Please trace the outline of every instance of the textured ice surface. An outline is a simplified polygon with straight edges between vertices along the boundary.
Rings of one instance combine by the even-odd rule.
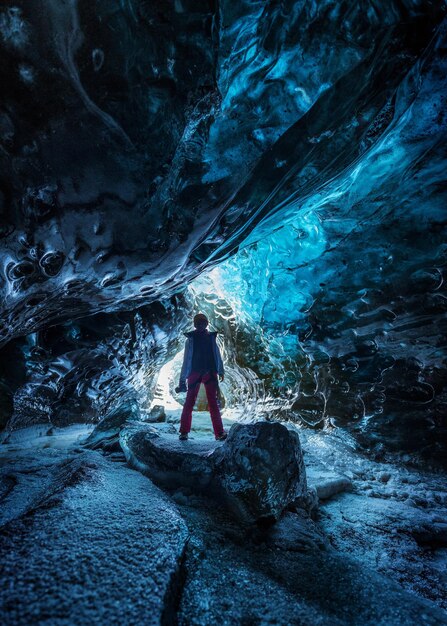
[[[407,113],[421,83],[426,48],[442,16],[443,2],[368,3],[367,10],[352,1],[307,3],[289,0],[282,5],[226,1],[192,7],[169,3],[160,8],[144,0],[116,4],[46,0],[40,5],[8,0],[0,10],[1,78],[3,92],[0,128],[2,179],[1,183],[4,320],[2,339],[93,312],[121,310],[153,301],[178,289],[208,263],[237,248],[260,220],[274,213],[279,221],[290,203],[302,203],[326,190],[327,183],[366,158],[385,130]],[[395,92],[413,66],[414,78],[401,103]],[[433,111],[437,101],[430,98],[423,118],[432,118],[440,129],[443,123]],[[400,157],[398,145],[390,152],[385,174]]]
[[[43,450],[35,446],[33,450],[16,450],[15,454],[1,459],[0,484],[9,488],[1,493],[0,542],[2,573],[0,584],[0,616],[4,625],[27,625],[31,623],[74,624],[96,623],[129,624],[143,621],[148,624],[169,623],[175,606],[175,584],[188,535],[186,525],[175,507],[165,495],[141,475],[94,452],[57,449]]]
[[[309,484],[312,484],[312,467],[315,467],[315,478],[321,474],[321,466],[326,472],[346,476],[352,482],[351,490],[323,503],[320,509],[320,522],[333,546],[345,554],[351,554],[366,567],[370,567],[396,581],[406,589],[447,609],[446,579],[447,571],[447,490],[444,474],[419,471],[413,468],[404,468],[398,464],[373,461],[358,453],[349,441],[344,441],[332,434],[317,434],[302,429],[299,433],[306,451],[305,462],[309,470]]]
[[[337,425],[357,421],[356,429],[369,431],[366,441],[383,442],[396,449],[425,449],[426,456],[442,457],[445,432],[446,343],[445,244],[445,199],[442,180],[445,167],[445,49],[445,30],[443,26],[425,53],[401,82],[385,115],[392,116],[378,140],[360,146],[356,160],[320,190],[306,198],[295,194],[285,197],[280,220],[277,213],[252,230],[240,251],[211,271],[192,282],[192,290],[206,300],[206,293],[215,292],[231,305],[236,322],[247,329],[260,349],[249,354],[258,374],[267,379],[270,389],[281,387],[285,408],[292,408],[292,416],[312,426],[330,422]],[[268,353],[269,363],[262,364],[262,353]],[[247,358],[245,345],[241,350]]]
[[[1,297],[0,424],[16,427],[39,422],[60,424],[98,420],[115,404],[136,400],[143,410],[153,402],[160,369],[179,354],[190,314],[204,307],[222,336],[228,373],[225,392],[228,408],[243,407],[246,415],[282,414],[313,427],[348,426],[362,444],[381,455],[384,449],[442,462],[446,458],[445,266],[445,46],[445,2],[287,2],[151,3],[144,0],[117,3],[46,0],[40,4],[6,1],[0,7],[0,28],[2,101],[0,111]],[[174,377],[170,377],[167,397],[173,397]]]
[[[0,588],[0,615],[4,624],[54,623],[62,625],[105,621],[118,624],[163,623],[197,624],[222,623],[299,623],[306,626],[354,623],[388,626],[445,623],[445,566],[445,547],[433,540],[435,527],[441,527],[446,512],[445,485],[440,476],[387,464],[373,463],[335,435],[300,431],[308,466],[324,465],[326,473],[350,474],[354,489],[322,504],[317,521],[289,512],[271,531],[247,530],[215,502],[196,496],[189,490],[176,490],[170,497],[154,487],[148,479],[124,466],[119,458],[71,447],[77,428],[57,430],[53,436],[37,436],[32,446],[33,429],[26,429],[27,437],[14,433],[15,449],[2,445],[0,461],[0,549],[3,567]],[[205,423],[200,423],[199,432],[205,433]]]

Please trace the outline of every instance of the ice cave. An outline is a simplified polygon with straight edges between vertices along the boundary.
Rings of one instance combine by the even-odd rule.
[[[0,0],[0,623],[5,626],[176,626],[413,626],[447,624],[447,105],[447,2],[440,0]]]

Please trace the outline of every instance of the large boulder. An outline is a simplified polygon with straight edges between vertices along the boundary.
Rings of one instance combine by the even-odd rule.
[[[279,423],[265,421],[249,424],[236,424],[231,429],[226,444],[216,449],[213,455],[215,472],[231,507],[242,516],[248,516],[254,519],[277,519],[289,503],[299,495],[307,493],[306,476],[298,432]]]
[[[120,442],[129,464],[150,476],[156,483],[168,488],[186,487],[213,496],[234,512],[239,519],[249,523],[273,522],[278,519],[287,506],[298,497],[307,494],[306,477],[299,437],[296,431],[279,423],[261,422],[250,424],[236,424],[232,426],[227,440],[223,444],[210,440],[180,442],[175,431],[170,433],[167,428],[162,430],[147,424],[134,422],[127,425],[120,433]]]

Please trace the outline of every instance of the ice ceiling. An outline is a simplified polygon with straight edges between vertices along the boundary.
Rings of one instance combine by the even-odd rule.
[[[222,334],[228,368],[227,399],[251,411],[276,413],[312,427],[340,426],[349,430],[361,444],[376,452],[416,453],[430,460],[444,459],[447,409],[445,179],[447,47],[444,1],[341,1],[121,0],[51,0],[6,2],[0,6],[0,243],[1,249],[0,420],[10,428],[45,420],[56,424],[97,419],[118,402],[133,403],[140,411],[152,401],[159,370],[179,353],[192,311],[204,309]]]

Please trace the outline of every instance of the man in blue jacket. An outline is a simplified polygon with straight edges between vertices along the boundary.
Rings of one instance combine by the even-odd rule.
[[[200,313],[194,317],[194,324],[195,330],[184,334],[187,338],[179,384],[175,391],[187,391],[187,394],[181,417],[180,432],[179,440],[187,440],[191,429],[192,417],[192,412],[199,390],[201,382],[205,387],[215,438],[220,441],[226,439],[227,435],[223,427],[218,400],[218,377],[222,382],[224,378],[224,368],[219,348],[216,340],[217,332],[211,332],[207,331],[208,319],[204,314]],[[186,380],[189,385],[186,390]]]

